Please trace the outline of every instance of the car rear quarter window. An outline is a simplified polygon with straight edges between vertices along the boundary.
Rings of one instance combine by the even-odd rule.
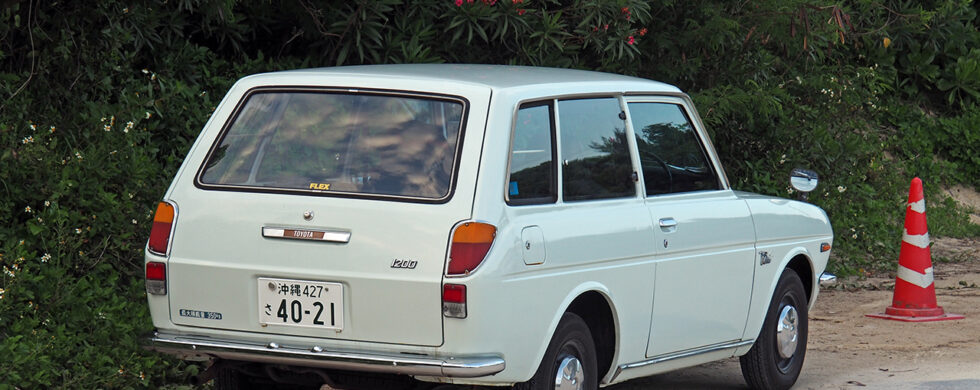
[[[462,100],[426,96],[314,91],[259,91],[248,95],[210,153],[199,175],[199,183],[206,188],[358,195],[377,195],[439,200],[450,195],[465,104]]]
[[[653,195],[719,189],[719,181],[706,156],[705,150],[693,127],[692,123],[680,105],[669,103],[641,103],[628,103],[631,120],[637,140],[637,144],[647,195]]]
[[[554,132],[553,111],[551,102],[523,104],[518,111],[511,146],[507,192],[508,203],[514,205],[554,203],[557,199],[554,158]]]
[[[567,201],[591,200],[635,196],[636,190],[632,176],[633,170],[625,128],[625,121],[620,118],[621,107],[617,98],[585,99],[563,100],[558,102],[559,130],[561,147],[560,158],[562,162],[563,198]]]

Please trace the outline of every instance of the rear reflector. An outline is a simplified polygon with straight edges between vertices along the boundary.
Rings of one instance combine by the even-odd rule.
[[[482,263],[494,240],[496,228],[492,225],[478,222],[467,222],[456,226],[453,235],[447,270],[447,275],[467,275],[474,270]]]
[[[174,207],[170,204],[165,202],[160,202],[158,206],[155,214],[148,245],[150,251],[155,254],[165,256],[167,255],[172,227],[175,215]]]
[[[160,295],[164,295],[167,293],[166,284],[166,265],[161,262],[148,262],[146,265],[145,277],[146,291],[151,294]]]
[[[830,250],[831,249],[831,245],[828,243],[822,243],[820,247],[820,252],[826,252]]]
[[[467,314],[466,301],[466,285],[450,284],[445,284],[443,292],[443,310],[444,316],[454,318],[466,318]]]

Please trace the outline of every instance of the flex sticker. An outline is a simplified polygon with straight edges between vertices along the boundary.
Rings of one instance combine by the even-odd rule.
[[[330,188],[330,184],[328,183],[310,183],[309,185],[309,189],[314,190],[329,190]]]

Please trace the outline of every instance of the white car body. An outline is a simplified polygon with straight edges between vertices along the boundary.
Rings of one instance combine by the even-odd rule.
[[[365,372],[404,374],[429,382],[506,385],[527,381],[535,374],[563,314],[572,308],[589,319],[598,355],[599,384],[604,385],[748,353],[761,329],[781,273],[791,267],[801,276],[811,308],[819,290],[819,278],[828,261],[832,229],[822,209],[803,202],[733,191],[690,98],[671,85],[636,78],[575,70],[479,65],[403,65],[329,68],[263,74],[242,78],[232,87],[205,126],[163,198],[176,211],[166,252],[146,251],[146,261],[166,264],[166,294],[147,294],[155,331],[148,343],[151,348],[190,359],[225,359]],[[209,187],[198,182],[207,158],[249,94],[262,89],[316,91],[322,88],[354,94],[364,91],[434,95],[465,102],[460,142],[449,196],[432,201],[381,196],[337,196],[329,191],[308,194]],[[641,172],[629,102],[658,102],[679,106],[691,121],[718,184],[716,189],[647,196],[643,174],[635,179],[633,196],[587,201],[566,201],[560,189],[554,203],[508,205],[511,146],[520,106],[528,102],[553,101],[592,97],[613,98],[622,107],[633,172]],[[260,323],[259,277],[342,284],[341,330]],[[454,226],[474,220],[497,227],[490,251],[476,269],[462,275],[446,275],[449,251]],[[263,229],[324,231],[350,235],[345,243],[264,238]],[[465,319],[443,315],[443,284],[465,285]],[[557,188],[561,188],[563,164],[557,164]],[[563,124],[557,123],[557,137],[561,140]]]

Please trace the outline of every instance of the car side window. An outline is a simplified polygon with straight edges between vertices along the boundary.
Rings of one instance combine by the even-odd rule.
[[[680,105],[669,103],[628,103],[630,114],[637,141],[637,146],[648,196],[660,194],[719,189],[719,181],[707,158],[705,151],[696,133],[690,120]]]
[[[621,107],[617,98],[584,99],[564,100],[558,102],[558,110],[560,133],[563,188],[563,198],[567,201],[592,200],[634,196],[636,191],[632,177],[633,171],[625,129],[625,122],[620,117]]]
[[[550,101],[524,104],[518,110],[511,147],[507,193],[508,204],[517,205],[553,203],[557,200],[556,168],[554,164],[555,157],[554,148],[554,126],[552,105]]]

